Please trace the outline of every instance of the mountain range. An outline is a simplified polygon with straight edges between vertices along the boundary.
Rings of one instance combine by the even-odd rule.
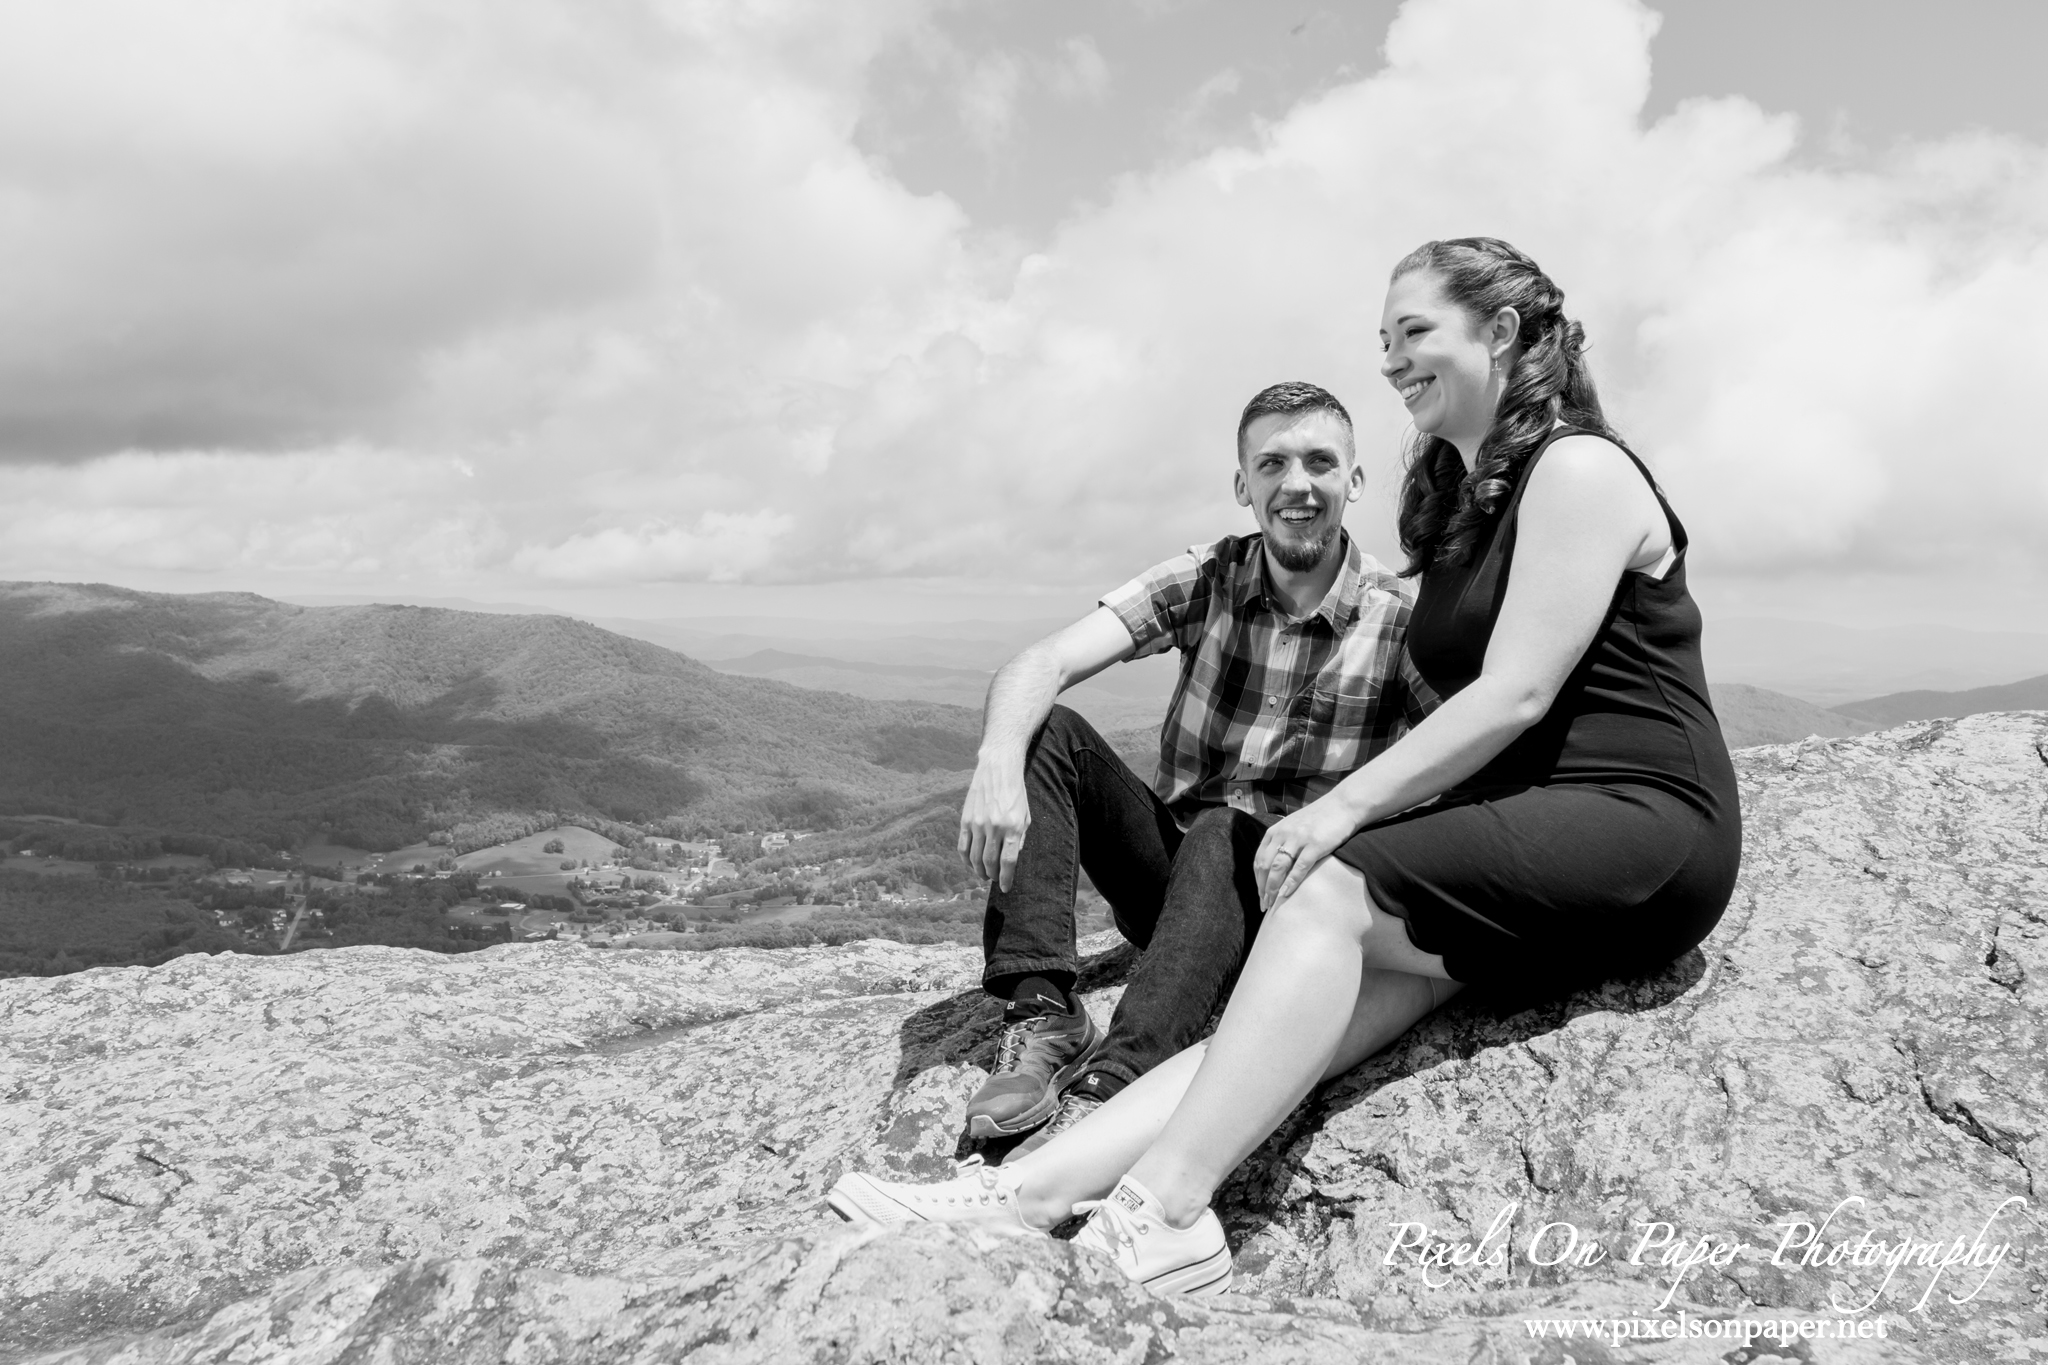
[[[1770,617],[1714,616],[1706,624],[1707,669],[1735,744],[1861,732],[1856,727],[1941,715],[2039,705],[2040,689],[2006,680],[2048,675],[2048,634],[2038,630],[1985,630],[1921,623],[1861,627]],[[1065,618],[971,619],[903,623],[763,615],[650,618],[592,616],[604,629],[678,650],[719,670],[874,698],[938,701],[978,710],[991,672],[1023,646],[1068,623]],[[1118,666],[1070,690],[1061,698],[1106,731],[1156,723],[1175,680],[1178,662],[1170,653]],[[553,609],[533,605],[449,598],[413,598],[414,603],[488,613],[547,614]],[[2001,687],[2020,689],[2005,707],[1990,704],[1976,694]],[[338,605],[364,599],[304,598],[307,604]],[[1893,704],[1892,696],[1906,692],[1918,700]],[[1881,704],[1882,721],[1862,709]]]
[[[1715,683],[1711,690],[1726,740],[1734,748],[1796,741],[1811,736],[1844,737],[1918,719],[2048,707],[2048,675],[2018,683],[1958,691],[1912,690],[1828,706],[1802,696],[1741,682]],[[706,657],[709,666],[728,673],[778,679],[801,686],[841,691],[872,698],[915,698],[978,707],[992,670],[888,661],[887,640],[870,641],[862,652],[882,655],[882,659],[834,657],[768,646],[734,657]],[[1156,727],[1177,677],[1176,655],[1161,655],[1121,665],[1063,694],[1062,699],[1107,732]],[[751,644],[765,637],[739,637]]]
[[[925,623],[910,633],[857,623],[792,620],[637,620],[621,618],[599,621],[609,629],[679,649],[723,672],[776,679],[800,686],[880,699],[916,699],[980,709],[993,671],[1028,644],[1069,623],[1059,619]],[[1158,723],[1178,675],[1178,656],[1169,653],[1126,662],[1069,689],[1060,699],[1105,732]]]
[[[691,831],[840,823],[852,814],[954,785],[972,764],[979,728],[974,712],[943,704],[865,699],[721,673],[673,651],[563,616],[509,616],[405,606],[298,607],[249,594],[162,595],[99,585],[4,583],[0,598],[0,812],[62,814],[101,823],[256,838],[285,848],[321,833],[338,842],[382,850],[512,813],[645,822],[668,819]]]
[[[2048,682],[2003,683],[2003,679],[2048,672],[2048,633],[1979,631],[1922,625],[1864,628],[1756,617],[1710,620],[1705,644],[1717,710],[1731,747],[1857,734],[1912,719],[2048,706]],[[797,619],[695,618],[652,620],[605,619],[608,628],[682,649],[718,670],[876,698],[911,698],[978,707],[990,673],[1018,649],[1065,623],[1058,620],[966,621],[920,626],[915,634],[883,626]],[[1156,725],[1177,677],[1177,658],[1169,653],[1120,665],[1063,694],[1062,699],[1106,731]]]
[[[0,585],[0,814],[53,814],[101,824],[251,839],[287,849],[311,838],[387,850],[442,832],[458,847],[494,842],[559,819],[664,824],[678,834],[793,826],[818,829],[876,825],[959,787],[975,761],[979,700],[992,667],[1051,622],[959,623],[913,635],[860,634],[858,624],[816,622],[797,640],[740,622],[639,622],[636,628],[705,650],[749,648],[709,662],[569,616],[374,604],[302,606],[239,593],[164,595],[101,585],[12,583]],[[1747,683],[1717,685],[1714,698],[1732,747],[1856,733],[1927,716],[2048,706],[2048,678],[1954,692],[1918,689],[1832,706]],[[1176,665],[1167,655],[1118,667],[1066,695],[1144,769]]]
[[[1709,678],[1716,682],[1739,682],[1780,692],[1847,713],[1866,700],[1909,691],[1954,693],[2048,673],[2048,634],[2035,630],[1983,630],[1919,623],[1864,627],[1765,617],[1709,617],[1703,643]]]
[[[1911,690],[1834,707],[1837,713],[1879,728],[1935,717],[1956,717],[1993,712],[2048,709],[2048,673],[2010,684],[1955,691]]]

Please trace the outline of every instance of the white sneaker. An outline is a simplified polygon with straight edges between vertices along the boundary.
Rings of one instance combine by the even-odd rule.
[[[1024,1221],[1016,1191],[1023,1177],[1020,1171],[985,1165],[975,1158],[958,1166],[961,1174],[950,1180],[928,1184],[888,1181],[857,1172],[842,1175],[827,1195],[828,1205],[843,1218],[854,1223],[885,1227],[925,1221],[981,1224],[999,1230],[1043,1236],[1049,1232]]]
[[[1079,1202],[1074,1209],[1091,1215],[1072,1243],[1111,1256],[1126,1276],[1161,1294],[1217,1295],[1229,1289],[1233,1274],[1233,1260],[1220,1224],[1212,1210],[1205,1208],[1191,1227],[1177,1230],[1168,1223],[1159,1200],[1139,1182],[1126,1174],[1105,1200]]]

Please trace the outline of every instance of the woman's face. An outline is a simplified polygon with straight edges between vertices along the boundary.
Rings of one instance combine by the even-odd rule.
[[[1417,431],[1449,440],[1471,459],[1491,423],[1512,355],[1504,352],[1514,335],[1513,321],[1474,318],[1444,295],[1437,272],[1425,269],[1408,271],[1390,283],[1380,333],[1385,354],[1381,370],[1408,409]],[[1501,370],[1494,369],[1495,354],[1500,353]]]

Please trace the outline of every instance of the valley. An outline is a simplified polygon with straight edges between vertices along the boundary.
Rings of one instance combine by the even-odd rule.
[[[723,842],[643,838],[628,846],[578,826],[559,826],[456,856],[445,845],[420,844],[386,854],[334,844],[311,844],[273,868],[216,866],[205,859],[171,854],[129,862],[87,862],[50,855],[39,822],[1,847],[15,850],[0,858],[0,975],[46,975],[98,965],[146,964],[172,946],[163,925],[191,925],[190,950],[267,954],[368,944],[463,952],[514,941],[570,940],[590,947],[704,949],[735,946],[781,947],[879,937],[913,943],[978,941],[984,893],[950,850],[958,793],[876,827],[819,835],[796,831],[729,835]],[[1108,928],[1107,906],[1083,881],[1076,917],[1082,933]],[[25,822],[0,820],[0,837]],[[91,829],[65,821],[75,839]]]
[[[161,960],[185,951],[276,953],[375,943],[457,953],[542,937],[632,948],[776,947],[877,937],[913,942],[977,942],[984,890],[955,853],[958,811],[978,740],[977,703],[991,669],[1053,622],[967,622],[900,632],[835,622],[612,622],[620,632],[565,616],[386,605],[295,606],[245,594],[159,595],[93,585],[0,583],[0,973],[33,975]],[[1903,720],[2048,705],[2048,677],[1952,692],[1917,689],[1836,704],[1738,681],[1714,688],[1730,747],[1859,735]],[[1177,660],[1166,655],[1113,669],[1061,698],[1101,727],[1135,770],[1149,775]],[[1731,631],[1730,654],[1806,668],[1776,623]],[[1963,674],[2031,654],[2025,636],[1978,642]],[[1084,885],[1078,908],[1082,929],[1108,927],[1107,907]]]

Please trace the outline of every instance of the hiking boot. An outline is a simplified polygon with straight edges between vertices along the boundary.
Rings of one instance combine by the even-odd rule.
[[[1049,1143],[1052,1139],[1069,1130],[1105,1103],[1102,1098],[1077,1091],[1068,1091],[1061,1095],[1052,1118],[1008,1153],[1004,1160],[1005,1164],[1019,1160]]]
[[[1015,1194],[1021,1175],[981,1164],[978,1158],[959,1164],[960,1174],[950,1180],[925,1184],[883,1180],[859,1172],[844,1174],[829,1191],[826,1202],[844,1219],[857,1224],[887,1227],[920,1222],[973,1223],[999,1231],[1046,1235],[1047,1231],[1025,1222]]]
[[[1218,1295],[1230,1287],[1234,1265],[1221,1225],[1212,1210],[1205,1208],[1191,1227],[1177,1230],[1168,1224],[1159,1201],[1144,1186],[1126,1174],[1105,1200],[1077,1202],[1075,1213],[1089,1212],[1089,1219],[1071,1244],[1109,1256],[1126,1276],[1159,1294]]]
[[[1063,1088],[1084,1071],[1104,1039],[1085,1009],[1077,1004],[1072,1014],[1048,1013],[1023,1014],[1013,1006],[1005,1010],[1005,1023],[992,1073],[967,1105],[967,1126],[970,1137],[988,1138],[1026,1133],[1048,1121],[1055,1114]]]

